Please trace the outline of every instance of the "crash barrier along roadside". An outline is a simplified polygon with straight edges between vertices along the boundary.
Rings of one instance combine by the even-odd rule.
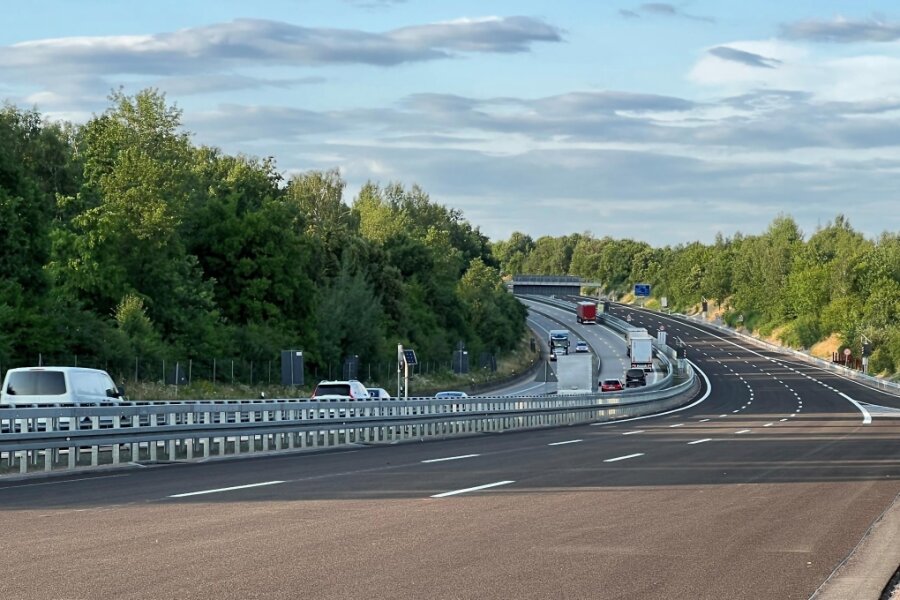
[[[624,393],[559,396],[453,398],[449,399],[419,398],[402,401],[340,400],[193,401],[110,405],[0,408],[0,474],[63,470],[121,464],[187,460],[277,451],[329,448],[358,444],[378,444],[617,420],[671,410],[687,403],[700,387],[692,370],[684,379],[667,389]]]

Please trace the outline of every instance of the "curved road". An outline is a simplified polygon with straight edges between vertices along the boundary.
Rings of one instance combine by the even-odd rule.
[[[667,415],[621,422],[352,450],[167,466],[0,483],[0,517],[3,523],[4,598],[351,598],[498,598],[808,599],[827,580],[900,493],[900,419],[875,416],[865,425],[863,412],[847,398],[877,405],[875,392],[693,324],[665,321],[689,346],[690,357],[708,381],[693,406]],[[878,598],[870,592],[888,580],[858,582],[850,598]],[[900,545],[892,544],[880,555],[896,567]],[[635,311],[635,321],[648,326],[660,322],[657,316]]]

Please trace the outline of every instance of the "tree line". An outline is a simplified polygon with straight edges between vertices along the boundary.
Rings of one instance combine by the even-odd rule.
[[[790,215],[775,218],[764,233],[756,235],[717,236],[713,244],[692,243],[656,248],[642,242],[627,239],[597,238],[588,233],[534,239],[519,231],[492,246],[505,274],[576,275],[591,281],[602,282],[607,293],[626,294],[635,283],[651,283],[654,298],[666,297],[670,307],[681,310],[698,305],[703,297],[725,306],[724,319],[731,325],[741,324],[764,335],[775,335],[788,345],[807,348],[834,334],[859,357],[863,336],[873,342],[870,371],[892,374],[900,371],[900,234],[887,232],[872,240],[855,231],[841,214],[806,238]]]
[[[424,360],[449,361],[460,340],[473,353],[510,351],[524,334],[525,311],[505,290],[488,239],[459,212],[436,203],[418,186],[366,184],[350,204],[345,201],[345,183],[337,171],[315,171],[283,178],[273,159],[228,155],[215,148],[195,145],[181,123],[182,112],[156,90],[145,90],[132,96],[114,92],[108,109],[82,125],[46,121],[39,112],[5,105],[0,112],[0,363],[36,364],[38,355],[77,356],[81,365],[101,364],[127,374],[136,359],[219,357],[270,360],[282,349],[303,349],[308,367],[336,364],[354,354],[369,362],[393,361],[398,342],[415,348]]]

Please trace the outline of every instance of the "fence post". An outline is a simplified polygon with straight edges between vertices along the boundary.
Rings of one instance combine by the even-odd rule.
[[[139,359],[137,355],[135,358],[135,374],[134,381],[136,385],[138,380],[139,374],[138,376],[139,368]]]
[[[190,386],[192,382],[192,359],[189,359],[189,368],[188,385]]]
[[[232,358],[231,363],[231,381],[232,387],[234,384],[234,361]]]

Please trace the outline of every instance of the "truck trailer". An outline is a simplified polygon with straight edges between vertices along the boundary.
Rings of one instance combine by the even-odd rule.
[[[597,309],[597,304],[587,301],[577,302],[576,310],[577,323],[596,323]]]
[[[653,345],[653,337],[648,334],[643,334],[635,333],[630,336],[629,343],[629,355],[631,359],[631,367],[636,368],[653,369],[652,357]]]

